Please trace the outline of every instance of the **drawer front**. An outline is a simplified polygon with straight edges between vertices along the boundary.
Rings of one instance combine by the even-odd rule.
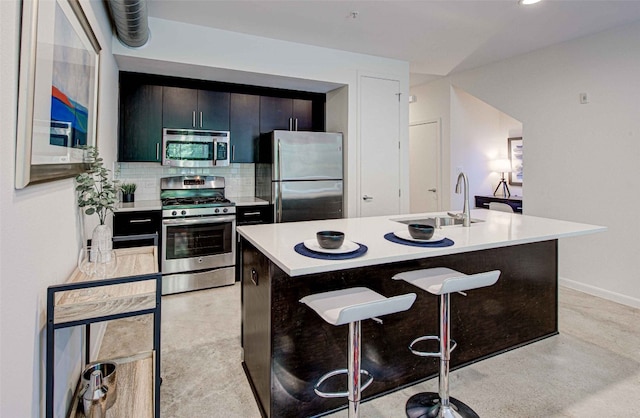
[[[131,212],[114,213],[114,236],[146,234],[160,233],[161,225],[161,211],[137,211]]]
[[[256,206],[240,206],[236,207],[236,225],[246,225],[266,223],[273,223],[272,210],[272,205],[258,205]]]
[[[505,203],[511,206],[515,213],[522,213],[522,199],[515,199],[511,198],[509,199],[498,197],[479,196],[475,196],[475,207],[489,209],[490,202],[498,202]]]

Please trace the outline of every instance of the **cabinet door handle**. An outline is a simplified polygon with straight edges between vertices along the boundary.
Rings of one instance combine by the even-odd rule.
[[[298,120],[296,117],[294,120],[294,131],[298,131]]]
[[[255,212],[248,212],[244,213],[244,216],[254,216],[259,215],[262,213],[258,211]]]
[[[133,219],[128,222],[132,223],[148,223],[152,221],[150,218],[146,218],[148,219]]]
[[[158,143],[156,143],[156,160],[160,160],[160,155],[159,157],[160,152],[159,154],[160,144]]]
[[[200,115],[200,128],[204,127],[203,126],[203,113],[201,110]]]
[[[292,131],[293,129],[293,118],[289,118],[289,131]]]
[[[235,161],[235,145],[232,145],[231,160],[234,161]]]
[[[196,127],[196,113],[195,109],[192,113],[192,126],[195,127]]]
[[[366,195],[364,195],[363,198],[364,201],[368,201],[373,200],[373,197]]]

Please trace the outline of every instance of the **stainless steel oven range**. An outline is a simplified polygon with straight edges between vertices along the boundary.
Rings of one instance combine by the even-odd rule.
[[[233,284],[235,280],[235,228],[236,224],[234,203],[225,198],[225,181],[223,177],[215,176],[177,176],[161,178],[162,223],[162,251],[163,295],[201,289]]]

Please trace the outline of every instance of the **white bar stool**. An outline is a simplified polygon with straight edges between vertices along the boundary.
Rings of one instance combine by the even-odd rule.
[[[424,336],[416,338],[408,347],[417,356],[440,357],[439,384],[439,393],[425,392],[414,395],[407,402],[406,408],[407,418],[458,418],[480,418],[472,409],[462,402],[449,396],[449,368],[450,354],[457,345],[454,340],[451,348],[450,331],[450,292],[462,292],[495,284],[500,276],[500,271],[498,270],[469,275],[447,268],[431,268],[400,273],[393,276],[393,280],[403,280],[416,286],[432,294],[440,296],[440,331],[439,336]],[[412,348],[416,342],[433,339],[439,341],[439,352],[422,352]]]
[[[348,417],[359,417],[359,405],[361,398],[361,391],[367,388],[372,382],[373,378],[367,371],[360,368],[361,354],[361,321],[367,319],[408,310],[416,299],[416,293],[411,293],[387,298],[365,287],[351,288],[315,294],[304,297],[300,301],[310,307],[328,323],[337,326],[349,323],[348,354],[348,368],[331,371],[322,376],[314,386],[314,390],[317,395],[323,397],[348,397],[349,404]],[[348,374],[348,391],[325,393],[320,390],[320,385],[329,378],[341,374]],[[364,384],[361,383],[361,373],[369,377]]]

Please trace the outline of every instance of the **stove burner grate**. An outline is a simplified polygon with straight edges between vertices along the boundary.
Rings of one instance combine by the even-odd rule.
[[[162,206],[192,205],[215,204],[231,204],[230,200],[223,197],[215,196],[198,196],[194,197],[186,197],[166,198],[162,200]]]

